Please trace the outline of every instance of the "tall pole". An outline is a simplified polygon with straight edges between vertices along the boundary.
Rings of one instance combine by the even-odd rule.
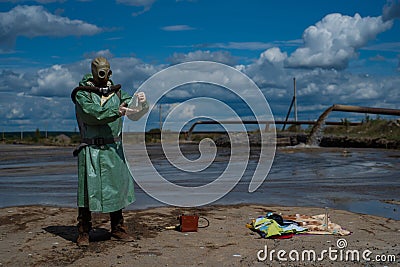
[[[293,78],[294,86],[294,107],[295,119],[296,123],[298,121],[297,110],[297,105],[296,90],[296,78]]]

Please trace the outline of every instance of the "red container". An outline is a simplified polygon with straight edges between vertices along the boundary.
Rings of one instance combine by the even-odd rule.
[[[178,217],[180,222],[179,230],[182,232],[197,232],[198,228],[198,223],[199,217],[195,215],[182,215]]]

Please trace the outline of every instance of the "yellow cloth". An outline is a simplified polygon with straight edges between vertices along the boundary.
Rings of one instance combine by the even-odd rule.
[[[103,106],[106,101],[114,95],[114,93],[112,93],[107,96],[102,95],[101,100],[101,106]]]
[[[264,217],[260,217],[262,218],[258,218],[255,220],[253,220],[252,225],[253,226],[251,229],[265,233],[265,238],[267,238],[271,236],[280,235],[283,231],[282,229],[275,220],[271,219],[268,219]]]

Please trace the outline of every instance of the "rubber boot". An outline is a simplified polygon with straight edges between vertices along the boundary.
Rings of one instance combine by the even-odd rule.
[[[113,212],[110,213],[111,227],[111,233],[112,237],[119,241],[129,242],[133,242],[134,240],[133,236],[132,236],[128,234],[125,226],[124,225],[124,221],[122,213],[122,209],[117,211]]]
[[[91,229],[92,225],[91,220],[91,213],[89,209],[90,208],[85,208],[79,207],[78,212],[78,216],[77,221],[78,219],[78,226],[77,224],[78,230],[77,246],[84,247],[89,246],[89,233]]]

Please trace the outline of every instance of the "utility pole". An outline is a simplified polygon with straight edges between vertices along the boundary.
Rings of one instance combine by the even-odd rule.
[[[23,140],[23,128],[21,125],[21,130],[20,139]]]
[[[295,119],[296,123],[298,121],[297,110],[297,104],[296,89],[296,79],[294,76],[293,80],[294,84],[294,107]]]
[[[293,80],[294,86],[294,92],[292,100],[287,114],[285,119],[285,123],[283,124],[282,131],[284,131],[286,126],[286,122],[287,122],[289,117],[291,113],[292,107],[294,107],[294,114],[296,123],[298,121],[297,112],[297,106],[296,89],[296,79],[294,76]]]

